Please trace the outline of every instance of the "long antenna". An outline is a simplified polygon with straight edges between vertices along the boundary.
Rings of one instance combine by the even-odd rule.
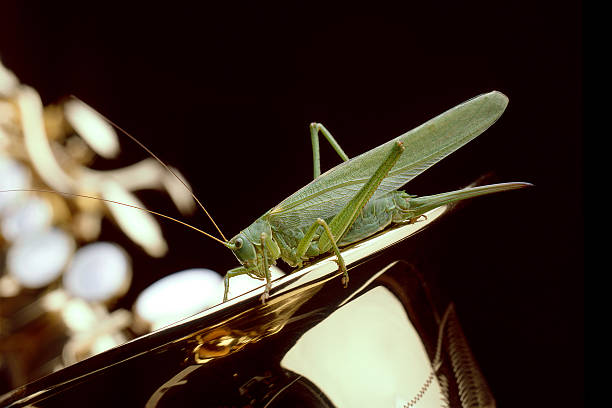
[[[199,206],[205,213],[219,233],[226,243],[227,239],[221,231],[210,214],[205,208],[204,206],[185,182],[157,156],[148,148],[136,138],[105,116],[98,112],[99,115],[127,136],[141,147],[175,177],[176,177],[192,196]],[[71,94],[71,98],[75,99],[85,104],[82,100]],[[154,213],[153,211],[145,210],[158,215],[170,218],[161,214]],[[184,224],[199,231],[204,232],[187,224]],[[180,222],[182,221],[174,220]],[[204,233],[206,235],[210,235],[205,233]]]
[[[102,198],[80,194],[61,192],[51,190],[37,189],[11,189],[7,190],[0,190],[0,193],[11,192],[38,192],[54,194],[58,194],[66,196],[79,197],[97,200],[124,206],[140,210],[159,216],[186,226],[203,234],[224,245],[227,243],[218,238],[187,223],[161,213],[150,210],[140,207],[120,202]]]

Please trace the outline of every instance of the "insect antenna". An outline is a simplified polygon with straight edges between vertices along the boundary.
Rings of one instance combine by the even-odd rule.
[[[200,229],[185,222],[161,213],[137,206],[116,201],[82,194],[70,193],[40,189],[10,189],[8,190],[0,190],[0,193],[11,192],[37,192],[55,194],[72,197],[78,197],[97,200],[105,202],[128,207],[147,212],[152,214],[175,222],[183,225],[203,234],[224,245],[226,245],[227,241],[223,241],[216,237]]]
[[[225,243],[228,241],[212,217],[201,202],[195,195],[190,187],[168,166],[156,155],[139,140],[105,116],[98,112],[99,115],[105,120],[112,125],[137,144],[159,163],[176,178],[177,178],[190,194],[212,223],[223,239]],[[143,209],[143,210],[171,219],[171,218],[164,215],[155,213],[149,210]],[[203,233],[208,236],[212,236],[192,226],[184,224]],[[71,95],[72,98],[82,103],[85,103],[74,95]],[[181,221],[175,220],[181,223]]]

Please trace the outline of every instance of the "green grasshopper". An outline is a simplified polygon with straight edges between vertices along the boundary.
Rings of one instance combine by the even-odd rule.
[[[264,303],[268,299],[271,286],[270,267],[280,258],[293,267],[301,267],[304,262],[331,252],[335,255],[342,276],[342,283],[346,286],[349,280],[347,269],[339,248],[369,237],[393,223],[413,223],[428,211],[453,202],[482,195],[530,186],[522,182],[504,183],[474,187],[428,196],[418,197],[397,189],[482,133],[499,118],[507,106],[508,98],[500,92],[495,91],[472,98],[400,136],[350,160],[328,130],[322,124],[312,123],[310,127],[313,155],[314,180],[265,213],[249,226],[228,241],[197,197],[192,196],[210,219],[223,240],[186,223],[157,212],[110,200],[70,193],[58,193],[66,195],[86,197],[139,209],[177,222],[198,231],[230,248],[242,266],[227,271],[224,280],[224,302],[228,298],[229,280],[233,277],[245,274],[253,278],[267,281],[261,299]],[[319,132],[325,137],[344,162],[320,175]],[[139,141],[109,120],[105,118],[143,148],[169,171],[174,174],[162,161]],[[46,190],[24,190],[54,193]]]
[[[280,258],[293,267],[301,267],[305,261],[330,252],[335,254],[345,288],[350,278],[339,248],[369,237],[393,223],[412,223],[429,210],[456,201],[486,194],[525,187],[530,183],[505,183],[475,187],[428,196],[418,197],[397,189],[483,132],[499,118],[507,106],[508,98],[500,92],[495,91],[472,98],[391,141],[351,159],[343,151],[330,133],[323,125],[316,123],[310,125],[313,153],[314,180],[265,213],[249,226],[224,244],[233,251],[241,266],[228,271],[225,277],[224,301],[227,300],[230,278],[244,274],[267,282],[261,300],[265,302],[271,289],[270,267]],[[319,132],[325,137],[344,162],[320,175]]]

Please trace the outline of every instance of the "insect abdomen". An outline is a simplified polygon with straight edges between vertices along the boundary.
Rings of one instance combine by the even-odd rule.
[[[393,222],[404,222],[410,218],[410,213],[408,200],[411,196],[403,191],[393,191],[376,199],[370,200],[349,230],[345,234],[339,242],[339,246],[344,246],[366,238],[377,232],[382,230]]]

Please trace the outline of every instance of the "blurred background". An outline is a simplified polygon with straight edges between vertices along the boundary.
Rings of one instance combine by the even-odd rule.
[[[581,3],[545,3],[437,2],[431,5],[407,2],[373,4],[304,2],[252,4],[242,3],[135,5],[105,3],[6,1],[0,4],[0,60],[22,82],[37,91],[43,106],[62,105],[73,94],[129,132],[184,176],[227,236],[231,236],[310,180],[312,172],[309,122],[325,123],[350,157],[369,150],[469,98],[496,88],[511,99],[504,116],[481,137],[413,181],[405,190],[421,195],[456,189],[491,171],[495,181],[529,181],[535,188],[479,199],[444,221],[446,235],[424,233],[416,256],[431,283],[453,300],[474,353],[499,405],[581,405],[583,394],[583,305],[582,64]],[[125,293],[113,299],[108,311],[131,310],[140,293],[165,276],[191,268],[208,268],[220,275],[236,265],[233,256],[219,244],[179,224],[158,220],[168,249],[164,257],[153,257],[106,216],[100,219],[99,240],[116,243],[128,254],[133,276]],[[201,212],[182,216],[165,188],[133,191],[147,208],[180,218],[212,233],[213,228]],[[147,153],[126,137],[119,135],[120,153],[115,157],[94,156],[83,166],[100,172],[121,169],[148,158]],[[322,165],[325,170],[338,162],[334,151],[322,143]]]

